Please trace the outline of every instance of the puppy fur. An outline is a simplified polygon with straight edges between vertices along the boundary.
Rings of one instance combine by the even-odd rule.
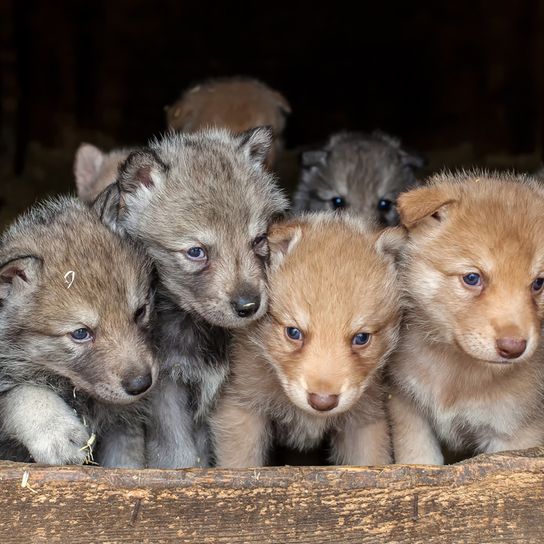
[[[271,126],[274,138],[274,144],[268,151],[265,163],[268,168],[272,167],[283,146],[282,137],[286,122],[287,115],[291,113],[291,106],[282,94],[259,81],[247,78],[225,78],[205,81],[184,92],[180,99],[170,106],[166,107],[166,121],[169,129],[186,132],[192,132],[211,127],[225,128],[237,133],[261,126]]]
[[[150,465],[164,467],[184,467],[209,463],[206,419],[217,392],[227,374],[226,348],[230,329],[243,327],[264,314],[268,305],[264,266],[269,254],[266,234],[272,219],[286,209],[288,203],[271,176],[262,166],[272,142],[271,131],[260,128],[236,136],[225,130],[215,129],[192,134],[172,133],[131,154],[122,168],[117,184],[102,194],[95,205],[103,218],[144,245],[156,266],[160,280],[158,289],[157,318],[154,325],[155,343],[158,347],[162,376],[160,383],[153,396],[153,423],[149,426],[148,456]],[[245,300],[255,301],[252,312],[240,317],[235,303]],[[200,258],[191,258],[197,247]]]
[[[391,459],[389,430],[385,415],[381,371],[383,364],[396,345],[401,313],[393,253],[404,233],[389,228],[381,234],[360,219],[323,213],[300,217],[274,226],[269,233],[271,260],[269,278],[270,300],[268,314],[260,321],[243,330],[236,331],[231,358],[231,373],[211,422],[218,466],[231,467],[265,466],[273,439],[300,450],[315,447],[327,435],[331,436],[330,460],[336,464],[364,465],[389,463]],[[310,405],[310,395],[338,395],[337,405],[323,411]],[[368,344],[359,346],[353,344],[354,336],[362,332],[371,334]],[[287,336],[287,327],[295,327],[302,332],[302,340],[296,341]]]
[[[126,159],[132,150],[130,149],[115,149],[109,152],[105,152],[92,144],[82,143],[79,147],[76,152],[74,163],[74,173],[77,192],[79,198],[86,203],[92,203],[101,192],[108,186],[116,181],[119,167]]]
[[[143,420],[146,408],[141,399],[145,391],[128,392],[126,384],[143,377],[155,382],[159,369],[150,350],[147,331],[149,316],[150,264],[142,251],[110,232],[84,204],[73,198],[59,198],[35,207],[7,230],[0,241],[0,436],[3,452],[9,458],[18,458],[13,452],[26,450],[36,462],[51,464],[83,463],[87,453],[83,448],[93,432],[98,439],[98,461],[105,466],[144,466]],[[76,342],[69,333],[84,328],[92,331],[92,341]],[[75,276],[65,276],[72,270]]]
[[[474,171],[439,175],[430,180],[429,185],[401,195],[398,202],[401,220],[409,233],[409,241],[403,257],[403,276],[409,305],[399,350],[391,360],[390,372],[394,387],[390,404],[396,462],[443,464],[440,442],[455,450],[471,449],[475,452],[492,452],[544,444],[542,343],[541,333],[544,304],[538,278],[544,277],[544,191],[535,180],[522,176]],[[476,285],[466,284],[480,278]]]
[[[398,214],[394,206],[398,193],[416,185],[414,171],[423,165],[423,159],[402,149],[399,140],[379,132],[368,135],[352,132],[342,132],[331,136],[327,144],[323,149],[306,151],[302,155],[302,165],[300,182],[294,197],[294,210],[348,210],[370,219],[384,226],[398,225]]]

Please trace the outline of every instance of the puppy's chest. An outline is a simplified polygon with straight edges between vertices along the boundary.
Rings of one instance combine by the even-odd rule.
[[[276,414],[273,419],[274,427],[274,435],[276,440],[283,445],[300,450],[306,450],[318,446],[325,437],[326,434],[337,426],[328,418],[314,418],[294,408],[292,410],[288,410],[281,414]]]

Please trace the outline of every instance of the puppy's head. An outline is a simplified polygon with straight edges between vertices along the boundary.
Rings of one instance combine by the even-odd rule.
[[[276,225],[269,234],[271,252],[269,286],[270,294],[269,315],[257,326],[258,341],[290,400],[301,409],[311,414],[328,416],[346,412],[358,401],[376,370],[381,366],[396,343],[400,314],[399,291],[392,251],[403,231],[389,228],[380,235],[360,221],[347,216],[317,214]]]
[[[21,350],[37,371],[41,368],[67,378],[79,389],[102,402],[125,404],[139,399],[156,381],[158,368],[148,344],[148,325],[150,310],[150,266],[144,254],[136,247],[123,241],[101,224],[91,211],[73,200],[65,199],[34,211],[9,231],[3,246],[0,270],[0,318],[2,339]]]
[[[267,232],[272,219],[286,209],[287,202],[271,176],[263,169],[263,162],[272,140],[269,129],[259,128],[237,136],[221,129],[192,134],[171,134],[147,148],[132,154],[123,167],[118,183],[119,192],[118,219],[130,235],[143,243],[156,264],[163,285],[180,307],[208,322],[226,328],[241,327],[264,314],[267,304],[264,268],[269,252]]]
[[[413,171],[423,165],[423,159],[402,149],[398,140],[381,133],[375,133],[370,136],[356,133],[340,133],[332,136],[323,150],[303,152],[301,181],[295,197],[295,207],[299,210],[335,210],[339,212],[349,211],[371,219],[382,226],[398,225],[398,216],[395,205],[398,193],[417,183]]]
[[[540,341],[542,318],[544,314],[542,295],[544,274],[544,195],[536,182],[510,175],[473,172],[455,176],[443,175],[431,180],[430,185],[400,195],[398,205],[402,222],[409,232],[409,246],[405,256],[406,288],[413,304],[413,318],[437,341],[455,345],[475,359],[492,363],[505,363],[523,361],[531,357]]]
[[[271,168],[282,145],[282,134],[285,127],[287,115],[291,113],[291,108],[285,97],[279,92],[256,80],[247,78],[224,78],[203,82],[186,91],[180,99],[171,106],[166,107],[166,122],[169,129],[185,132],[194,132],[210,127],[223,128],[239,133],[260,126],[271,126],[275,143],[267,150],[265,161],[266,167]]]

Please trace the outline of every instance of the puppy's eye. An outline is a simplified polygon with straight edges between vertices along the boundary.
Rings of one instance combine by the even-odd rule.
[[[267,235],[265,234],[261,234],[263,235],[258,236],[253,240],[252,245],[254,248],[260,246],[261,246],[265,243],[267,239]]]
[[[77,343],[85,343],[93,340],[94,338],[93,333],[89,329],[85,328],[80,328],[75,330],[70,333],[71,338]]]
[[[367,333],[362,332],[355,335],[352,340],[352,345],[355,346],[360,346],[358,347],[365,346],[370,341],[371,335]]]
[[[303,335],[301,331],[298,328],[294,327],[285,327],[285,332],[288,338],[295,341],[299,342],[303,340]]]
[[[147,310],[147,309],[146,305],[143,305],[136,310],[134,314],[134,321],[137,322],[141,320],[145,317]]]
[[[464,283],[469,286],[474,287],[480,286],[482,282],[480,274],[474,273],[469,273],[462,277]]]
[[[186,252],[187,257],[191,260],[196,261],[203,261],[207,259],[207,254],[204,248],[200,247],[190,247]]]
[[[392,208],[393,204],[392,200],[386,199],[380,199],[378,203],[378,210],[383,212],[387,212],[388,211]]]
[[[347,205],[346,201],[343,197],[339,196],[338,196],[331,198],[331,203],[332,207],[334,210],[341,209],[345,208]]]
[[[536,294],[537,293],[539,293],[542,289],[544,285],[544,278],[538,278],[534,280],[532,284],[532,292]]]

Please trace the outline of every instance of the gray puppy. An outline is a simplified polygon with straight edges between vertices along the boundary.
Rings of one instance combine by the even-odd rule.
[[[3,457],[20,460],[28,455],[37,462],[49,464],[82,464],[94,447],[98,447],[98,461],[105,466],[145,466],[144,427],[145,406],[141,399],[157,379],[158,366],[152,355],[148,334],[150,286],[150,262],[142,251],[113,233],[84,204],[73,198],[59,198],[32,209],[9,228],[0,240],[0,440]]]
[[[269,254],[267,231],[272,220],[287,208],[287,201],[263,165],[272,141],[272,132],[265,128],[258,128],[236,135],[220,128],[189,134],[170,134],[131,154],[121,168],[117,183],[104,191],[95,202],[95,207],[104,219],[144,245],[155,263],[159,277],[156,323],[154,329],[162,373],[159,385],[152,397],[153,413],[148,436],[148,462],[151,467],[184,467],[209,464],[207,417],[228,371],[226,352],[229,337],[228,330],[245,326],[265,313],[268,300],[264,266]]]
[[[416,184],[414,170],[423,166],[424,161],[420,156],[408,153],[401,148],[399,140],[380,132],[375,132],[370,135],[359,133],[344,132],[332,135],[323,149],[304,152],[302,156],[302,169],[301,178],[294,197],[294,211],[315,210],[333,210],[348,209],[371,219],[384,226],[397,225],[399,219],[395,206],[397,194]]]

